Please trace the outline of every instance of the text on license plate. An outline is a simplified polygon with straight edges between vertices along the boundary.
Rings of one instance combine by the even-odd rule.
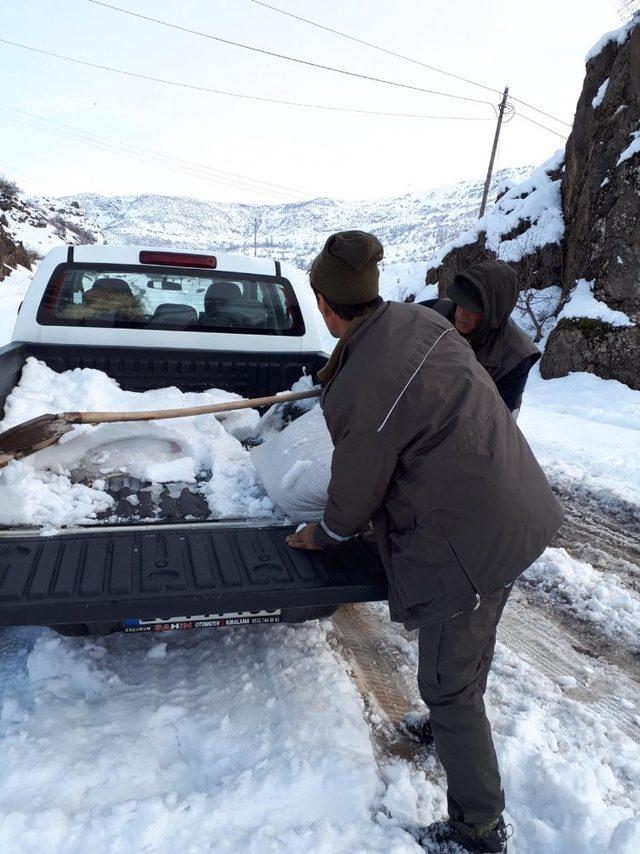
[[[122,624],[124,633],[147,632],[158,632],[176,630],[185,630],[203,628],[219,628],[223,627],[275,623],[279,623],[281,619],[281,609],[270,611],[248,611],[177,617],[144,619],[138,618],[125,619]]]

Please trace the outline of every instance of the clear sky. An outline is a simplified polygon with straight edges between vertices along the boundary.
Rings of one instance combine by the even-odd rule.
[[[114,5],[228,39],[365,74],[491,102],[471,103],[351,78],[254,53],[124,15],[84,0],[0,0],[0,37],[102,65],[200,86],[272,98],[363,110],[473,117],[473,121],[385,117],[296,108],[198,92],[116,75],[0,44],[0,169],[31,192],[66,194],[88,191],[106,194],[156,193],[255,203],[316,196],[360,199],[399,195],[485,174],[494,128],[498,95],[338,37],[244,0],[107,0]],[[514,95],[570,123],[583,80],[585,54],[604,32],[622,25],[615,0],[270,0],[270,4],[500,90],[508,83]],[[504,126],[497,167],[540,163],[564,144],[563,139],[516,116]],[[563,124],[514,104],[515,108],[561,134],[569,132]],[[135,160],[116,153],[118,144],[137,155]],[[253,184],[255,180],[290,188],[296,192]],[[253,179],[248,183],[221,173],[235,173]],[[86,134],[102,147],[85,145]]]

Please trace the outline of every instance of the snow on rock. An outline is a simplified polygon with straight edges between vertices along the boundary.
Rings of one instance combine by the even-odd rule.
[[[510,187],[486,213],[481,220],[476,220],[471,228],[463,232],[454,240],[444,244],[427,262],[427,284],[449,284],[459,266],[455,255],[464,256],[468,246],[469,263],[493,257],[515,265],[549,246],[558,247],[564,235],[561,189],[564,152],[560,149],[545,163],[533,171],[528,178]],[[422,300],[421,285],[413,291]],[[549,266],[557,266],[553,257]]]
[[[357,688],[327,641],[327,629],[315,622],[296,628],[284,626],[166,634],[159,645],[157,637],[117,635],[98,640],[61,639],[48,630],[5,630],[0,636],[0,738],[3,760],[0,782],[0,850],[12,854],[54,851],[58,854],[85,854],[88,846],[98,854],[127,851],[274,854],[278,852],[416,854],[421,850],[408,833],[390,822],[376,819],[387,789],[379,773]],[[444,809],[440,790],[437,800],[430,796],[434,819]],[[409,785],[407,809],[418,796]]]
[[[117,471],[151,482],[194,482],[199,475],[205,478],[200,487],[214,518],[264,516],[271,515],[273,505],[264,492],[248,453],[240,442],[257,427],[259,416],[255,410],[244,410],[219,416],[209,415],[158,421],[77,426],[58,443],[20,461],[10,463],[0,474],[0,523],[62,526],[87,522],[109,507],[111,500],[104,490],[104,476]],[[199,393],[185,393],[174,387],[138,393],[121,390],[116,381],[99,371],[91,369],[77,369],[58,374],[34,358],[28,358],[20,382],[7,398],[1,431],[46,412],[83,411],[139,411],[212,404],[241,399],[236,394],[214,389]],[[80,467],[94,479],[88,486],[73,482],[72,473]]]
[[[590,282],[580,278],[569,300],[557,317],[558,321],[564,318],[587,318],[600,320],[614,326],[631,326],[636,325],[624,313],[610,308],[607,304],[597,299],[593,294],[594,282]]]
[[[530,178],[507,192],[481,222],[486,231],[486,246],[494,249],[501,260],[508,262],[516,262],[526,255],[547,244],[560,242],[564,233],[564,223],[561,198],[561,178],[554,180],[548,174],[561,168],[564,158],[564,151],[560,150],[541,167],[534,170]],[[530,223],[523,240],[518,237],[503,239],[512,231],[518,228],[522,223]]]
[[[603,102],[604,98],[606,94],[609,83],[609,77],[600,86],[596,95],[592,100],[592,104],[593,110],[600,106]]]
[[[602,36],[586,55],[585,62],[588,63],[602,52],[607,45],[614,42],[621,46],[626,42],[630,34],[640,21],[640,13],[636,13],[623,27],[609,32]]]
[[[640,596],[622,583],[616,575],[600,571],[588,564],[572,557],[562,548],[547,548],[544,553],[525,573],[524,580],[550,596],[552,602],[581,620],[596,623],[600,631],[610,638],[620,641],[632,649],[640,650]]]
[[[618,159],[616,166],[620,165],[627,160],[631,159],[635,155],[640,153],[640,130],[636,130],[631,133],[632,140],[630,144],[623,150]]]

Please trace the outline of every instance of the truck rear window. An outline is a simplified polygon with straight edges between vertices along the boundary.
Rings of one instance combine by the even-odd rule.
[[[58,266],[47,286],[37,316],[38,324],[49,325],[153,329],[299,336],[305,333],[302,315],[291,284],[285,279],[257,275],[154,267],[73,264]]]

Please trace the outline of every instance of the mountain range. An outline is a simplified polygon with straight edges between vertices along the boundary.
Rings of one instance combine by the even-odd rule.
[[[110,197],[87,193],[60,199],[63,204],[78,203],[90,222],[95,222],[108,244],[141,244],[247,254],[270,255],[306,270],[330,233],[338,230],[357,228],[376,233],[385,247],[386,263],[423,261],[443,244],[455,237],[476,220],[484,182],[480,180],[469,180],[420,193],[411,193],[388,199],[361,201],[344,201],[322,198],[285,204],[255,205],[221,203],[190,198],[153,195],[118,196]],[[500,190],[519,182],[531,172],[530,166],[502,170],[494,176],[491,199]]]

